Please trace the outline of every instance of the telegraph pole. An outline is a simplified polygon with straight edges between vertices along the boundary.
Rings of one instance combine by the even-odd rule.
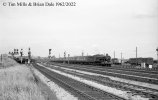
[[[158,62],[158,46],[156,50],[157,52],[157,64]]]
[[[122,63],[122,51],[121,53],[121,65]]]
[[[136,66],[138,64],[137,57],[137,46],[136,49]]]

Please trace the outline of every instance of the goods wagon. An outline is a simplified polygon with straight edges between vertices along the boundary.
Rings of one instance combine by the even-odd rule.
[[[153,65],[153,58],[130,58],[128,62],[132,65],[141,65],[141,63],[145,63],[147,65],[145,66]]]

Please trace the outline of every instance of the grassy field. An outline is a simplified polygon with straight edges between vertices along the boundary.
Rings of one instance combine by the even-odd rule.
[[[42,93],[40,89],[37,84],[37,81],[31,71],[29,67],[25,65],[19,65],[13,60],[7,57],[4,57],[3,60],[3,66],[1,63],[0,68],[0,100],[47,100],[43,94]]]
[[[0,69],[3,68],[7,68],[13,66],[18,64],[13,60],[10,58],[8,58],[8,56],[4,54],[2,58],[2,62],[0,59]]]

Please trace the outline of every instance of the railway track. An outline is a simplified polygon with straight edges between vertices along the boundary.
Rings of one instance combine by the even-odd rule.
[[[83,66],[93,68],[101,68],[105,70],[106,69],[111,69],[124,71],[128,71],[140,73],[153,74],[154,74],[158,75],[158,70],[144,69],[133,68],[123,67],[124,66],[123,64],[121,68],[121,65],[113,65],[110,67],[101,66],[89,65],[83,65],[79,64],[81,65],[77,64],[69,64],[69,66],[77,66],[75,67],[79,66]],[[60,63],[55,63],[58,64]],[[67,65],[68,65],[68,64],[67,63]]]
[[[125,83],[112,80],[110,80],[104,77],[98,76],[100,77],[96,76],[89,75],[85,74],[87,75],[79,73],[78,74],[75,70],[74,72],[72,71],[68,71],[69,74],[73,74],[79,77],[82,77],[86,79],[94,81],[98,83],[104,84],[104,85],[116,88],[120,90],[129,91],[136,95],[142,95],[144,97],[151,98],[157,100],[158,98],[158,90],[146,88],[144,87],[131,84],[129,84]]]
[[[110,67],[99,66],[89,65],[82,65],[72,64],[74,65],[69,65],[67,66],[80,67],[85,67],[94,69],[105,70],[111,71],[119,73],[123,73],[128,74],[130,73],[132,75],[136,75],[145,77],[156,78],[158,79],[158,71],[143,70],[139,69],[135,70],[137,69],[130,69],[124,68]]]
[[[79,66],[93,67],[99,68],[110,69],[120,70],[125,71],[130,71],[143,73],[152,74],[158,74],[158,69],[154,70],[148,68],[144,69],[135,68],[131,67],[133,68],[129,67],[125,66],[127,65],[113,65],[110,67],[99,66],[89,65],[81,65]],[[76,64],[75,63],[75,65],[76,65]]]
[[[110,87],[116,88],[120,90],[128,91],[133,94],[136,95],[140,95],[144,97],[149,98],[153,100],[157,100],[158,98],[158,90],[148,88],[144,87],[131,84],[129,84],[125,83],[112,80],[108,79],[104,77],[99,76],[95,76],[86,74],[81,73],[83,72],[78,72],[78,71],[64,68],[62,69],[61,67],[57,67],[57,69],[55,66],[55,69],[60,70],[63,72],[65,72],[69,74],[72,74],[79,77],[85,78],[85,79],[94,81],[98,83],[103,84]]]
[[[144,72],[146,73],[142,72],[139,72],[139,70],[137,71],[133,70],[135,71],[131,70],[133,71],[129,70],[125,70],[117,69],[118,68],[114,69],[116,68],[106,67],[107,68],[103,67],[105,68],[102,67],[90,66],[85,66],[85,67],[91,68],[95,70],[100,70],[104,71],[102,70],[114,72],[122,74],[127,74],[141,76],[142,77],[146,77],[158,79],[158,74],[150,73],[148,73]],[[84,66],[80,66],[78,65],[75,67],[84,67]]]
[[[65,88],[72,93],[78,97],[79,97],[80,100],[126,100],[122,98],[106,92],[101,90],[85,84],[80,82],[64,76],[51,71],[45,68],[41,67],[36,64],[33,64],[33,66],[45,75],[45,76],[54,81],[58,84],[64,88]]]
[[[110,68],[114,69],[113,68],[120,70],[130,71],[141,72],[145,73],[158,74],[158,69],[151,69],[147,68],[143,69],[132,67],[134,66],[121,65],[114,65]]]
[[[142,73],[137,74],[139,73],[136,74],[138,75],[133,74],[135,73],[134,71],[132,76],[132,72],[131,72],[125,74],[122,70],[120,73],[116,72],[112,72],[112,71],[101,68],[101,69],[83,66],[75,66],[60,64],[54,64],[55,65],[59,65],[60,66],[74,69],[79,70],[91,72],[99,74],[112,76],[121,78],[128,79],[136,81],[145,82],[153,84],[158,84],[158,80],[157,75],[153,75],[156,77],[154,78],[152,78],[148,76],[141,76]],[[52,64],[53,66],[53,63],[51,63]]]

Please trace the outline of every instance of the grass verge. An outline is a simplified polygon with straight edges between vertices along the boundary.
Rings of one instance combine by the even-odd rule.
[[[38,80],[34,75],[28,66],[24,65],[20,65],[15,62],[15,61],[11,59],[6,56],[7,57],[3,57],[3,67],[1,64],[0,67],[0,100],[58,100],[50,97],[51,94],[47,93],[48,88],[45,87],[44,84],[39,81]]]

